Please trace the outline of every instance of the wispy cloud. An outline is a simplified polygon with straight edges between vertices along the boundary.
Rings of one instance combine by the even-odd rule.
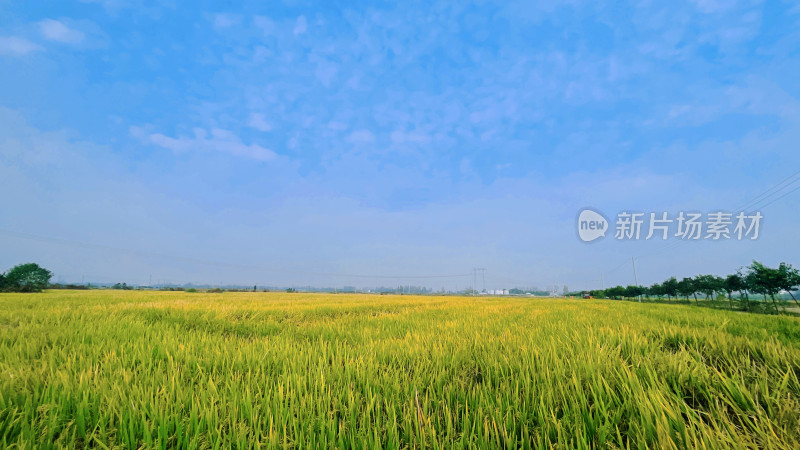
[[[263,132],[267,132],[272,130],[272,126],[267,120],[265,115],[261,113],[252,113],[248,120],[248,125],[255,129]]]
[[[83,32],[70,27],[61,21],[50,19],[46,19],[38,23],[42,36],[49,40],[70,44],[77,44],[85,40],[85,35]]]
[[[306,16],[299,16],[296,21],[296,23],[293,30],[293,34],[296,36],[300,35],[306,32],[307,30],[307,21],[305,17]]]
[[[430,137],[423,133],[415,132],[407,132],[396,130],[391,133],[390,137],[392,142],[396,144],[426,144],[430,142]]]
[[[114,10],[120,9],[130,5],[131,2],[128,0],[79,0],[83,3],[93,3],[102,5],[104,8]]]
[[[26,39],[18,37],[11,36],[9,37],[0,37],[0,54],[25,55],[42,49],[42,47]]]
[[[241,21],[241,16],[236,14],[219,13],[221,14],[215,14],[213,20],[214,26],[217,28],[228,28],[235,25],[239,24]]]
[[[210,151],[226,153],[234,156],[248,158],[263,161],[270,161],[277,158],[277,154],[266,148],[256,144],[246,144],[235,134],[227,130],[215,128],[208,131],[201,128],[194,128],[192,136],[184,136],[172,137],[159,133],[148,133],[139,127],[131,127],[130,131],[133,136],[151,144],[180,153],[200,151]]]
[[[346,139],[348,143],[355,144],[369,144],[375,142],[375,136],[371,131],[362,129],[351,132]]]

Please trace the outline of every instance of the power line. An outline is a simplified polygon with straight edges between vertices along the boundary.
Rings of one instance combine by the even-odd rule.
[[[757,209],[763,209],[794,192],[800,189],[799,185],[788,191],[781,192],[786,188],[791,187],[795,182],[800,181],[800,177],[796,178],[800,173],[799,171],[782,180],[777,184],[761,193],[744,204],[732,212],[732,216],[743,211],[748,208]],[[676,248],[682,244],[691,240],[683,239],[666,245],[661,249],[639,256],[641,258],[657,255],[669,250]],[[769,198],[778,193],[783,194],[775,198]],[[768,203],[759,205],[759,203],[769,200]]]
[[[734,213],[743,211],[751,206],[751,203],[755,203],[761,200],[761,197],[768,197],[775,192],[771,192],[775,190],[780,190],[792,184],[796,181],[800,180],[800,178],[795,179],[791,181],[785,186],[783,186],[787,181],[796,177],[800,174],[799,170],[788,177],[782,180],[776,185],[769,189],[768,189],[735,210]]]
[[[732,215],[742,212],[746,209],[750,208],[755,209],[763,209],[800,189],[800,185],[796,186],[792,189],[787,191],[785,189],[792,187],[798,181],[800,181],[800,170],[790,175],[771,187],[760,193],[743,204],[732,212]],[[683,239],[675,242],[669,243],[660,249],[638,256],[637,258],[645,258],[661,254],[669,250],[674,249],[691,240]],[[620,265],[606,272],[607,274],[612,272],[625,265],[625,260]],[[773,196],[780,193],[778,197]],[[762,202],[767,201],[767,203]]]
[[[477,289],[477,272],[481,272],[483,280],[483,290],[485,293],[485,273],[486,269],[484,268],[473,268],[473,287],[472,285],[473,294],[474,296]]]
[[[626,260],[622,262],[617,266],[613,269],[609,270],[604,273],[609,274],[617,270],[627,264],[627,260]]]
[[[768,206],[783,198],[792,193],[800,189],[800,185],[778,197],[766,204],[761,206],[759,209],[763,209]]]

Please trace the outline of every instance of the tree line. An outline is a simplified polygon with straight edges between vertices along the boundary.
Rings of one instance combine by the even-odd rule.
[[[622,299],[647,298],[667,299],[669,301],[680,299],[699,301],[698,296],[712,299],[724,294],[733,310],[734,293],[738,296],[738,300],[744,303],[745,309],[751,310],[759,295],[763,297],[763,304],[770,300],[777,312],[778,308],[775,297],[785,290],[800,307],[794,293],[800,286],[800,272],[789,264],[781,262],[777,268],[771,268],[754,260],[751,265],[741,268],[737,272],[723,277],[712,275],[701,275],[679,279],[671,277],[663,282],[647,286],[616,286],[609,289],[589,291],[594,298]]]
[[[771,299],[771,305],[778,311],[776,296],[785,291],[799,307],[800,303],[794,294],[800,287],[800,272],[789,264],[783,262],[776,268],[768,267],[757,261],[724,277],[712,275],[701,275],[679,279],[671,277],[663,282],[647,286],[616,286],[607,289],[588,291],[594,298],[625,299],[645,298],[672,301],[682,298],[688,301],[692,299],[699,304],[699,296],[709,300],[721,295],[727,298],[730,308],[733,309],[734,294],[738,297],[737,301],[741,302],[746,310],[751,310],[756,303],[767,304]],[[0,292],[39,292],[48,287],[53,273],[35,263],[18,264],[4,273],[0,273]],[[113,286],[119,289],[131,288],[124,284]],[[759,301],[758,296],[762,297],[763,301]]]

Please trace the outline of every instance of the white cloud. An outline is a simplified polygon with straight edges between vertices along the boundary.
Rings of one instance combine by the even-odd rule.
[[[45,19],[39,23],[40,33],[47,39],[64,43],[75,44],[82,42],[85,37],[84,33],[78,30],[73,29],[69,27],[62,22],[51,19]]]
[[[698,10],[704,13],[716,13],[730,9],[736,5],[736,2],[732,0],[692,0],[692,3],[694,3]]]
[[[274,21],[268,17],[264,16],[255,16],[253,20],[255,26],[259,28],[263,31],[265,35],[270,35],[274,33],[276,29],[276,26]]]
[[[5,54],[24,55],[41,49],[40,46],[23,38],[15,37],[0,37],[0,54]]]
[[[317,78],[325,87],[329,87],[339,71],[337,65],[327,62],[319,62],[315,74]]]
[[[305,16],[299,16],[297,19],[295,26],[293,30],[294,35],[297,36],[302,34],[306,32],[307,28],[307,22]]]
[[[354,144],[367,144],[371,143],[375,141],[375,137],[373,133],[367,130],[356,130],[349,134],[347,138],[347,142]]]
[[[214,17],[214,28],[227,28],[239,24],[241,20],[241,16],[233,14],[216,14]]]
[[[260,113],[252,113],[249,118],[248,123],[249,126],[255,129],[263,132],[267,132],[272,130],[272,126],[266,119],[265,115]]]
[[[256,144],[244,144],[239,137],[227,130],[215,128],[209,132],[201,128],[195,128],[192,136],[184,136],[172,137],[159,133],[149,134],[139,127],[130,127],[130,134],[152,144],[179,153],[194,151],[214,151],[262,161],[270,161],[277,157],[276,153],[266,148]]]
[[[405,132],[398,130],[392,132],[390,137],[393,143],[398,144],[402,144],[406,143],[413,144],[426,144],[430,142],[430,137],[423,133],[415,132]]]
[[[93,3],[102,5],[105,9],[116,10],[120,9],[124,7],[130,6],[128,0],[80,0],[81,2],[86,3]]]
[[[342,131],[347,130],[348,126],[345,122],[337,121],[333,120],[335,121],[330,121],[328,124],[328,129],[335,131]]]

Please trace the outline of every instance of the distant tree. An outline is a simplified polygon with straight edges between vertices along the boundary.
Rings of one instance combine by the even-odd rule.
[[[725,278],[718,276],[713,276],[713,285],[716,298],[725,294]]]
[[[643,288],[640,286],[636,286],[630,285],[625,288],[625,294],[624,292],[625,297],[631,298],[635,298],[639,296],[643,293]]]
[[[1,273],[0,274],[0,292],[2,292],[5,288],[6,283],[6,279],[5,274]]]
[[[602,299],[602,298],[606,298],[605,290],[592,290],[591,292],[590,290],[590,295],[595,298]]]
[[[688,301],[690,295],[694,295],[695,300],[697,301],[695,284],[694,279],[690,277],[686,277],[677,283],[677,293],[682,296]]]
[[[112,289],[121,290],[133,290],[133,286],[129,286],[125,282],[121,283],[117,283],[112,286]]]
[[[774,269],[767,267],[759,262],[755,261],[748,267],[749,272],[746,277],[747,283],[751,291],[762,294],[766,302],[768,294],[772,300],[777,313],[778,309],[774,294],[778,294],[782,289],[782,275],[779,269]]]
[[[665,281],[662,285],[663,290],[665,295],[667,295],[669,300],[671,296],[672,297],[678,298],[678,282],[675,277],[671,277]]]
[[[655,283],[647,289],[648,296],[652,295],[660,299],[663,297],[664,293],[664,288],[661,284],[657,283]]]
[[[621,298],[625,295],[626,290],[627,289],[621,286],[617,286],[615,287],[609,288],[605,290],[605,296],[608,298],[616,299]]]
[[[712,275],[701,275],[694,278],[695,290],[706,295],[706,300],[712,297],[716,292],[722,292],[724,280],[722,278]]]
[[[747,286],[748,291],[754,294],[762,294],[766,303],[766,292],[764,292],[760,284],[756,278],[757,278],[756,274],[752,271],[748,267],[745,275],[744,280]]]
[[[796,291],[800,285],[800,272],[789,264],[781,262],[778,269],[779,275],[779,285],[782,290],[786,290],[794,301],[800,305],[800,304],[793,294],[793,291]]]
[[[749,299],[750,293],[750,289],[745,268],[740,268],[736,273],[741,280],[740,299],[744,298],[746,303],[746,307],[749,311],[751,309],[750,298]]]
[[[39,292],[47,287],[52,276],[52,272],[39,266],[37,263],[27,263],[18,265],[9,270],[5,275],[3,283],[5,287],[4,289],[19,292]]]
[[[729,300],[729,304],[731,309],[733,309],[732,304],[732,292],[741,292],[745,290],[746,286],[744,279],[741,274],[737,273],[728,275],[724,280],[722,284],[722,288],[726,293]]]

